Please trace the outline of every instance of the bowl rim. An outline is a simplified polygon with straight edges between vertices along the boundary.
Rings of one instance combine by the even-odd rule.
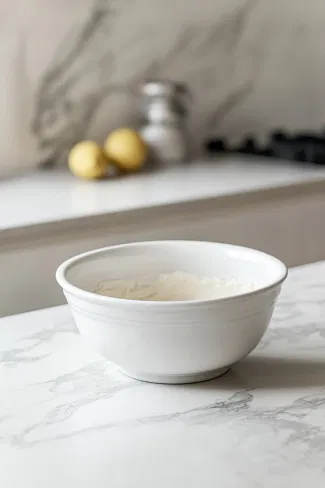
[[[259,250],[249,247],[219,242],[192,240],[155,240],[153,241],[141,241],[108,246],[85,252],[72,257],[65,261],[57,268],[56,275],[56,280],[63,290],[77,297],[82,298],[89,302],[94,302],[101,305],[115,305],[120,304],[126,306],[138,307],[165,308],[189,307],[215,304],[239,301],[272,289],[277,287],[283,283],[287,277],[288,273],[288,268],[283,262],[274,256]],[[97,294],[83,289],[71,284],[66,278],[66,274],[70,267],[79,262],[86,261],[89,257],[114,250],[146,245],[150,246],[161,245],[172,245],[175,244],[182,244],[186,245],[191,244],[203,244],[216,245],[222,248],[230,248],[234,250],[243,250],[255,253],[273,262],[280,268],[279,278],[275,280],[270,284],[260,287],[256,289],[235,295],[224,297],[205,300],[160,301],[138,300],[133,300],[122,298],[111,297]]]

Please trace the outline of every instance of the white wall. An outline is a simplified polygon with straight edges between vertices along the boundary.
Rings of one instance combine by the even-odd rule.
[[[47,158],[64,159],[65,151],[76,141],[84,137],[102,138],[113,127],[132,122],[133,98],[130,91],[145,76],[161,76],[188,81],[194,94],[192,129],[198,137],[214,131],[235,139],[248,132],[263,136],[272,128],[281,126],[292,129],[320,129],[325,122],[325,67],[324,56],[325,34],[325,2],[321,0],[205,0],[196,1],[176,0],[23,0],[0,0],[0,175],[33,165]]]

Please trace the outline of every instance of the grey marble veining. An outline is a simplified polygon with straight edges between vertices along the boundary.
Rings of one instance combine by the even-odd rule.
[[[182,0],[69,0],[32,0],[28,2],[0,0],[0,53],[1,65],[0,90],[4,95],[0,102],[0,124],[2,135],[0,142],[0,176],[44,162],[64,162],[67,151],[78,140],[91,137],[101,141],[112,128],[134,123],[136,86],[146,77],[164,77],[188,82],[193,94],[192,115],[190,125],[194,140],[199,144],[203,137],[212,134],[224,135],[234,141],[251,132],[262,140],[275,126],[290,130],[321,130],[324,124],[325,100],[324,94],[325,66],[322,47],[325,40],[325,8],[323,0],[313,0],[308,3],[298,0],[203,0],[199,3]]]
[[[271,325],[260,346],[248,357],[233,367],[232,371],[218,379],[200,384],[177,386],[154,385],[137,382],[121,375],[114,366],[106,362],[89,350],[77,333],[66,306],[0,319],[0,481],[5,488],[67,486],[80,488],[92,486],[117,488],[183,486],[193,488],[199,485],[246,488],[256,487],[271,488],[292,486],[322,488],[325,482],[325,262],[292,270],[284,288]]]
[[[214,132],[228,114],[247,99],[253,88],[253,80],[248,78],[236,85],[221,99],[217,92],[219,73],[218,66],[223,69],[223,62],[213,60],[213,51],[218,57],[218,49],[227,57],[226,63],[234,63],[234,58],[250,15],[259,0],[246,0],[224,14],[210,19],[208,24],[205,19],[182,19],[167,5],[170,17],[164,19],[167,25],[159,22],[161,13],[157,3],[154,10],[146,1],[136,5],[135,17],[138,21],[129,30],[127,12],[135,8],[134,2],[127,0],[116,2],[112,0],[96,0],[91,4],[84,20],[76,29],[73,36],[70,32],[59,44],[40,78],[35,95],[35,107],[32,127],[40,148],[47,153],[46,160],[63,161],[69,148],[94,130],[93,126],[100,111],[106,106],[111,115],[93,135],[97,138],[104,137],[110,125],[116,126],[116,119],[126,124],[135,122],[136,98],[138,84],[147,78],[162,78],[184,80],[188,82],[197,102],[193,108],[192,131],[204,130],[200,135]],[[110,107],[114,100],[120,99],[118,108],[112,111]],[[145,51],[150,45],[150,52]]]

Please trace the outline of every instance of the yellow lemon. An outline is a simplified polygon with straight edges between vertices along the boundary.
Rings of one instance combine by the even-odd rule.
[[[108,162],[103,151],[98,144],[92,141],[84,141],[75,145],[70,151],[68,159],[68,165],[71,171],[74,175],[84,179],[97,179],[103,177],[106,173],[108,165]]]
[[[113,161],[120,170],[127,171],[135,171],[141,168],[143,165],[147,156],[147,146],[139,134],[135,130],[128,128],[122,128],[116,130],[109,134],[105,142],[104,147],[105,152],[109,159]]]

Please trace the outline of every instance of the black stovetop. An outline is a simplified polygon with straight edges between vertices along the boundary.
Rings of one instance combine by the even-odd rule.
[[[212,138],[206,141],[205,146],[206,151],[211,154],[220,153],[237,153],[257,155],[306,163],[321,165],[325,164],[325,133],[320,135],[311,133],[300,133],[292,135],[282,131],[276,131],[271,134],[268,142],[264,145],[260,145],[255,138],[250,136],[245,138],[238,146],[231,147],[224,138]]]

